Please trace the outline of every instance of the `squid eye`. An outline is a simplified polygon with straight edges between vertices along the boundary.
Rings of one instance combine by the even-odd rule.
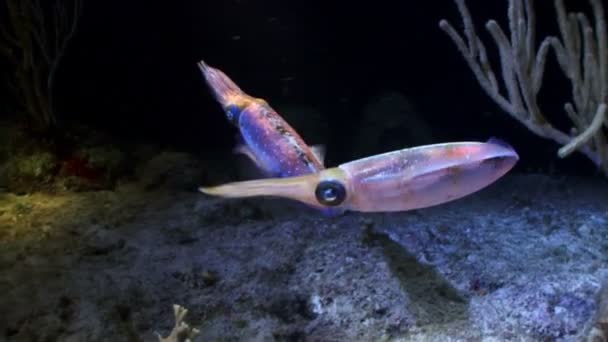
[[[317,186],[315,190],[315,194],[317,201],[321,204],[328,206],[337,206],[343,203],[346,197],[346,190],[343,184],[337,181],[333,180],[327,180],[325,181],[321,181]]]
[[[228,105],[225,110],[226,115],[228,120],[232,122],[238,122],[240,114],[241,114],[241,109],[236,105]]]

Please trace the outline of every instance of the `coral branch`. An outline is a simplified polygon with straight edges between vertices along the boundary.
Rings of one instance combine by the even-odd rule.
[[[486,27],[496,44],[499,51],[502,77],[507,95],[502,95],[486,56],[485,49],[476,33],[471,15],[463,0],[454,0],[462,18],[464,29],[461,36],[447,20],[441,20],[439,24],[455,44],[485,92],[504,110],[534,133],[542,137],[553,140],[564,146],[558,150],[558,156],[563,158],[575,151],[583,153],[608,176],[608,151],[607,140],[608,119],[605,112],[608,92],[608,37],[604,11],[600,0],[590,0],[594,15],[595,29],[583,13],[567,13],[562,0],[555,0],[556,13],[562,40],[552,36],[544,38],[535,52],[535,18],[533,0],[509,0],[508,11],[510,38],[494,20],[488,20]],[[580,135],[574,136],[555,128],[546,118],[539,107],[537,98],[541,87],[548,51],[552,47],[555,52],[559,65],[571,84],[573,104],[565,103],[565,111],[575,126],[572,132]]]
[[[12,77],[16,92],[15,96],[25,103],[24,108],[28,117],[27,121],[36,128],[44,130],[52,129],[56,122],[53,101],[53,94],[56,75],[59,65],[65,54],[68,44],[74,36],[82,10],[82,0],[54,0],[50,1],[32,0],[6,0],[7,9],[6,13],[7,17],[1,28],[0,51],[14,67]]]
[[[179,305],[174,305],[173,307],[175,319],[175,324],[170,334],[164,339],[160,334],[156,334],[158,338],[159,342],[192,342],[193,340],[200,332],[197,328],[191,328],[188,324],[183,321],[188,312],[187,309]]]

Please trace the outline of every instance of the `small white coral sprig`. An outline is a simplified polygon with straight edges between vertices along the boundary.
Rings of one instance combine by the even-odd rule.
[[[160,342],[192,342],[194,339],[200,332],[197,328],[191,328],[187,323],[183,321],[188,312],[188,310],[180,305],[174,304],[173,307],[175,319],[175,325],[168,337],[163,338],[160,334],[156,333],[157,336]]]

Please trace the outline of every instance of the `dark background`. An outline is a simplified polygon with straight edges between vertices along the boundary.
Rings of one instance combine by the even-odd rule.
[[[378,0],[373,2],[335,1],[255,1],[251,0],[191,1],[102,1],[86,0],[81,24],[58,74],[56,97],[57,110],[62,121],[85,123],[119,136],[153,142],[199,153],[229,153],[234,143],[235,130],[225,119],[220,107],[212,98],[196,65],[202,59],[225,72],[249,94],[266,99],[271,105],[276,102],[306,103],[319,109],[326,118],[332,133],[327,145],[329,166],[347,161],[350,151],[349,133],[360,124],[361,110],[370,98],[388,90],[398,91],[410,99],[425,120],[436,129],[437,142],[464,140],[485,140],[491,136],[500,137],[513,145],[521,156],[517,171],[554,169],[561,173],[595,174],[595,166],[579,153],[561,161],[555,156],[559,145],[534,135],[503,111],[485,95],[452,42],[438,26],[439,19],[446,18],[460,30],[461,20],[454,2],[449,0],[405,1]],[[540,101],[547,117],[562,129],[568,127],[562,104],[570,99],[570,87],[556,66],[554,56],[551,52]],[[482,25],[489,19],[495,19],[506,29],[507,1],[468,0],[468,4],[480,33],[492,57],[496,57],[493,42]],[[552,1],[537,1],[538,37],[558,33]],[[570,9],[586,9],[586,1],[566,1]],[[10,111],[10,98],[3,94],[4,113]],[[493,66],[498,71],[498,62],[494,60]]]

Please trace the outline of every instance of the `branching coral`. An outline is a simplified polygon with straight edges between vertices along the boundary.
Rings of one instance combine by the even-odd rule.
[[[594,16],[595,28],[584,13],[568,13],[562,0],[554,0],[562,40],[551,36],[545,38],[536,47],[536,23],[533,0],[509,0],[508,12],[510,36],[506,34],[494,20],[489,20],[485,26],[494,40],[499,50],[502,78],[507,94],[502,94],[497,78],[489,61],[485,46],[477,34],[471,15],[464,0],[455,0],[463,21],[464,32],[461,36],[447,20],[441,20],[439,25],[453,41],[464,58],[483,89],[500,107],[537,135],[555,141],[564,146],[558,150],[559,157],[565,157],[576,151],[583,153],[608,176],[608,116],[607,112],[608,78],[608,34],[601,0],[590,0]],[[540,90],[548,52],[552,48],[555,52],[561,69],[571,83],[573,100],[564,104],[565,112],[574,124],[571,132],[566,133],[553,126],[546,118],[539,107],[537,98]]]
[[[183,321],[188,312],[187,309],[179,305],[174,305],[173,307],[175,319],[175,325],[170,334],[165,339],[161,335],[157,333],[157,335],[159,342],[192,342],[195,337],[199,334],[199,330],[195,328],[191,328],[188,324]]]
[[[59,64],[66,52],[67,46],[74,35],[81,15],[82,7],[82,0],[56,0],[52,1],[30,0],[6,0],[7,17],[0,27],[0,53],[14,66],[11,86],[16,95],[21,101],[27,115],[29,123],[39,129],[48,130],[56,124],[56,118],[53,111],[53,91],[55,79]]]

